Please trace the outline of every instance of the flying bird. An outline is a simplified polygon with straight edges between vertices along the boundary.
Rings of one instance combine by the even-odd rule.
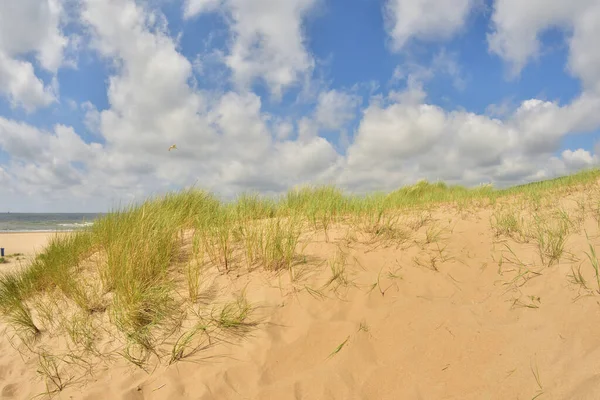
[[[177,150],[177,148],[175,144],[174,144],[170,146],[168,150],[169,151],[173,150]]]

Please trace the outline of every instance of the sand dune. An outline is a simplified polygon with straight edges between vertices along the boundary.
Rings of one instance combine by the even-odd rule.
[[[83,380],[67,385],[55,398],[68,399],[395,399],[600,399],[600,337],[597,333],[600,316],[600,288],[586,251],[600,244],[598,222],[591,212],[578,214],[574,195],[563,200],[573,222],[558,262],[551,263],[540,256],[540,243],[533,238],[525,242],[500,234],[492,222],[502,206],[485,207],[468,212],[452,208],[431,210],[422,226],[411,226],[408,239],[369,243],[353,239],[353,228],[340,223],[328,232],[328,242],[321,231],[303,237],[304,254],[309,261],[298,270],[293,283],[286,274],[277,275],[258,270],[225,275],[214,272],[205,278],[206,286],[219,293],[235,293],[243,288],[253,309],[254,326],[174,364],[146,372],[121,359],[99,363]],[[21,355],[10,345],[8,332],[0,340],[0,398],[28,399],[45,390],[44,382],[36,372],[37,357]],[[15,251],[25,252],[32,242],[43,243],[43,235],[11,236],[20,247]],[[574,271],[580,271],[587,288],[573,280]],[[50,346],[55,339],[42,339]],[[332,264],[337,274],[332,281]],[[70,376],[66,367],[63,380]]]

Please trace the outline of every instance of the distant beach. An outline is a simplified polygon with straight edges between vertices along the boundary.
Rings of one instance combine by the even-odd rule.
[[[50,240],[57,233],[40,231],[38,232],[0,232],[0,248],[4,248],[5,252],[5,262],[0,265],[0,273],[11,270],[16,266],[22,263],[18,261],[23,261],[26,266],[28,258],[43,250]],[[26,257],[22,260],[11,257],[16,254]],[[63,233],[58,232],[58,234],[67,234]]]
[[[93,225],[93,221],[105,214],[99,213],[0,213],[0,232],[43,232],[66,231],[76,230]]]

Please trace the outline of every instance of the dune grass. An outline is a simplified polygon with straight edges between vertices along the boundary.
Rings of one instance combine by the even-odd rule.
[[[600,264],[594,247],[589,241],[589,235],[588,237],[588,244],[590,252],[586,254],[593,268],[595,275],[597,286],[598,287],[597,292],[600,293]],[[579,272],[575,281],[581,284],[582,287],[586,288],[585,280],[582,276],[580,270],[577,272]],[[587,237],[587,232],[586,235]],[[574,275],[575,277],[575,272]]]
[[[199,306],[206,271],[213,267],[223,274],[259,268],[274,273],[288,273],[292,281],[296,278],[294,268],[301,258],[303,231],[323,232],[328,242],[333,226],[346,223],[367,234],[371,241],[404,243],[429,222],[428,210],[434,206],[451,206],[459,208],[492,206],[501,198],[513,199],[512,204],[525,201],[536,209],[543,208],[544,194],[568,192],[579,186],[594,184],[600,177],[600,170],[589,170],[571,176],[500,190],[487,186],[470,189],[438,183],[421,182],[386,194],[380,193],[363,196],[349,195],[332,186],[306,187],[292,190],[278,198],[263,198],[255,194],[243,194],[233,201],[224,202],[207,192],[191,189],[158,197],[114,211],[97,220],[93,226],[77,232],[54,237],[44,251],[38,254],[28,267],[19,272],[0,276],[0,312],[14,329],[25,337],[38,337],[55,328],[50,317],[59,304],[70,304],[78,310],[61,325],[73,342],[91,349],[96,338],[90,331],[95,321],[107,316],[113,327],[106,330],[121,340],[120,354],[137,365],[143,365],[153,353],[161,359],[160,348],[171,338],[176,338],[166,357],[170,363],[183,359],[201,347],[194,340],[204,338],[214,329],[244,332],[254,326],[250,304],[241,296],[219,309],[208,303],[205,315],[189,327],[184,326],[192,308]],[[556,223],[539,218],[527,230],[516,206],[495,212],[492,223],[498,234],[522,238],[529,237],[537,242],[543,264],[550,265],[560,260],[569,228],[567,221]],[[329,264],[332,279],[329,285],[342,286],[349,284],[342,255],[338,254]],[[425,230],[425,244],[437,244],[443,235],[444,229],[434,223]],[[58,388],[63,386],[49,357],[40,365]],[[402,211],[412,211],[411,220],[399,217]],[[437,257],[429,260],[430,268],[437,270]]]
[[[7,274],[0,277],[0,310],[10,324],[16,329],[18,333],[29,334],[36,336],[40,333],[40,329],[33,320],[30,308],[25,303],[24,291],[28,284],[24,276],[16,274]]]

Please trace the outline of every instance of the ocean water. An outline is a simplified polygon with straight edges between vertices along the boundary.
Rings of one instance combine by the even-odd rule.
[[[19,232],[42,231],[61,231],[76,230],[93,225],[94,220],[105,214],[77,213],[0,213],[0,232]]]

